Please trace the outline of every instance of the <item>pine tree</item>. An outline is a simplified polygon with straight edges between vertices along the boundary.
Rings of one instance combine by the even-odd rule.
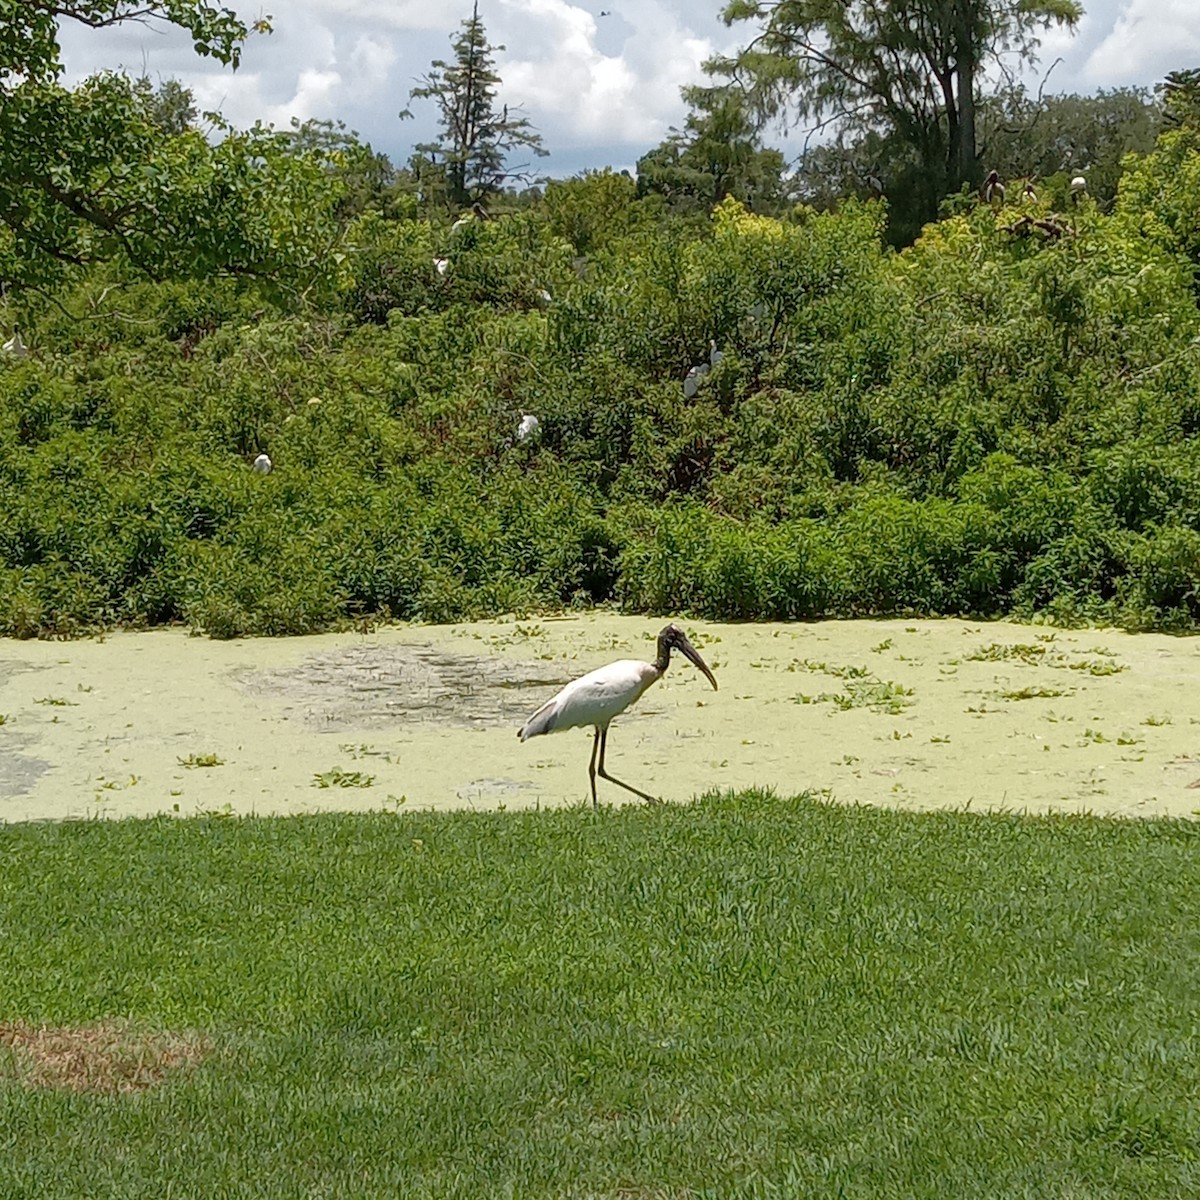
[[[493,66],[493,53],[506,47],[489,45],[476,1],[470,18],[462,22],[462,30],[453,41],[454,61],[434,60],[430,71],[410,93],[410,99],[433,99],[438,105],[442,135],[439,141],[417,145],[413,164],[419,175],[422,167],[436,167],[443,175],[448,201],[458,207],[483,200],[502,189],[508,181],[528,179],[528,164],[510,169],[505,166],[509,153],[520,146],[540,157],[548,154],[528,119],[504,105],[497,110],[496,90],[501,81]],[[400,116],[412,116],[407,109]]]
[[[1169,126],[1200,127],[1200,68],[1190,68],[1169,72],[1166,76],[1164,82],[1156,88],[1164,107],[1165,120]]]

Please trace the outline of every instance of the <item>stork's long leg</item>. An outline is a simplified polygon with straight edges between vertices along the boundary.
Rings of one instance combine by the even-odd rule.
[[[598,774],[603,778],[635,794],[650,804],[661,804],[661,800],[632,786],[617,779],[605,770],[605,756],[607,736],[607,729],[600,732],[599,751],[599,763]],[[594,791],[594,776],[593,778],[593,793]]]
[[[598,808],[598,803],[596,789],[596,768],[597,752],[601,739],[601,732],[599,727],[596,727],[590,764],[589,765],[589,773],[594,810]]]

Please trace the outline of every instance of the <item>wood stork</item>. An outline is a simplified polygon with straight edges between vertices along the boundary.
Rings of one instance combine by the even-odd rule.
[[[533,736],[589,725],[595,729],[589,772],[593,806],[598,807],[596,784],[597,775],[631,792],[650,803],[661,803],[657,798],[613,777],[605,770],[605,756],[608,728],[612,720],[640,698],[668,669],[672,649],[677,649],[705,675],[716,691],[717,681],[682,629],[671,622],[658,634],[656,659],[651,663],[638,660],[621,660],[593,671],[571,682],[532,715],[517,734],[522,742]]]
[[[272,470],[272,461],[266,453],[260,453],[254,460],[252,466],[253,473],[266,474]]]
[[[1002,206],[1005,200],[1006,191],[997,171],[993,170],[988,174],[980,190],[980,198],[984,203],[991,204],[998,201]]]

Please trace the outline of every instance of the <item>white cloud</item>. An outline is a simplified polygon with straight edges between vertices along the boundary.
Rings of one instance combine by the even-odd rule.
[[[1108,33],[1088,57],[1081,74],[1093,87],[1152,82],[1160,79],[1169,71],[1195,65],[1200,55],[1200,5],[1194,0],[1126,0]]]
[[[348,65],[351,75],[348,86],[353,94],[370,97],[375,95],[386,86],[393,66],[397,59],[397,52],[392,44],[375,36],[363,35],[356,39],[348,60]]]
[[[312,14],[325,13],[330,18],[350,26],[365,24],[376,25],[401,31],[447,31],[456,27],[459,19],[453,6],[432,4],[425,0],[306,0],[293,0],[285,17],[272,20],[277,27],[290,20],[298,8]],[[242,4],[234,7],[240,8],[243,19],[250,15],[248,5]]]
[[[509,9],[505,44],[521,49],[506,51],[496,64],[502,80],[501,97],[506,103],[522,105],[525,114],[547,134],[547,121],[569,141],[584,143],[605,139],[621,142],[641,140],[653,134],[653,114],[635,103],[639,80],[630,66],[620,56],[603,53],[596,44],[596,19],[588,12],[557,0],[513,0],[504,6]]]

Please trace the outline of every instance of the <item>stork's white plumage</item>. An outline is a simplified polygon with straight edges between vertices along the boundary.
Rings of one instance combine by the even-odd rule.
[[[992,170],[986,178],[981,188],[980,196],[984,203],[991,204],[998,202],[1003,206],[1006,195],[1006,190],[997,171]]]
[[[12,337],[3,343],[3,351],[10,356],[20,359],[29,358],[29,351],[20,333],[19,327],[15,327]]]
[[[669,665],[671,649],[677,649],[705,674],[715,691],[718,682],[679,626],[668,624],[659,634],[656,661],[621,660],[595,670],[571,682],[532,715],[518,733],[522,742],[534,736],[590,725],[595,729],[589,772],[593,805],[598,806],[595,781],[597,774],[651,803],[657,803],[658,799],[613,777],[605,770],[605,755],[608,727],[613,719],[640,698],[645,691],[663,675]]]
[[[529,719],[520,734],[522,742],[533,736],[584,726],[604,726],[638,699],[660,676],[653,664],[639,660],[621,660],[597,669],[569,683]]]

